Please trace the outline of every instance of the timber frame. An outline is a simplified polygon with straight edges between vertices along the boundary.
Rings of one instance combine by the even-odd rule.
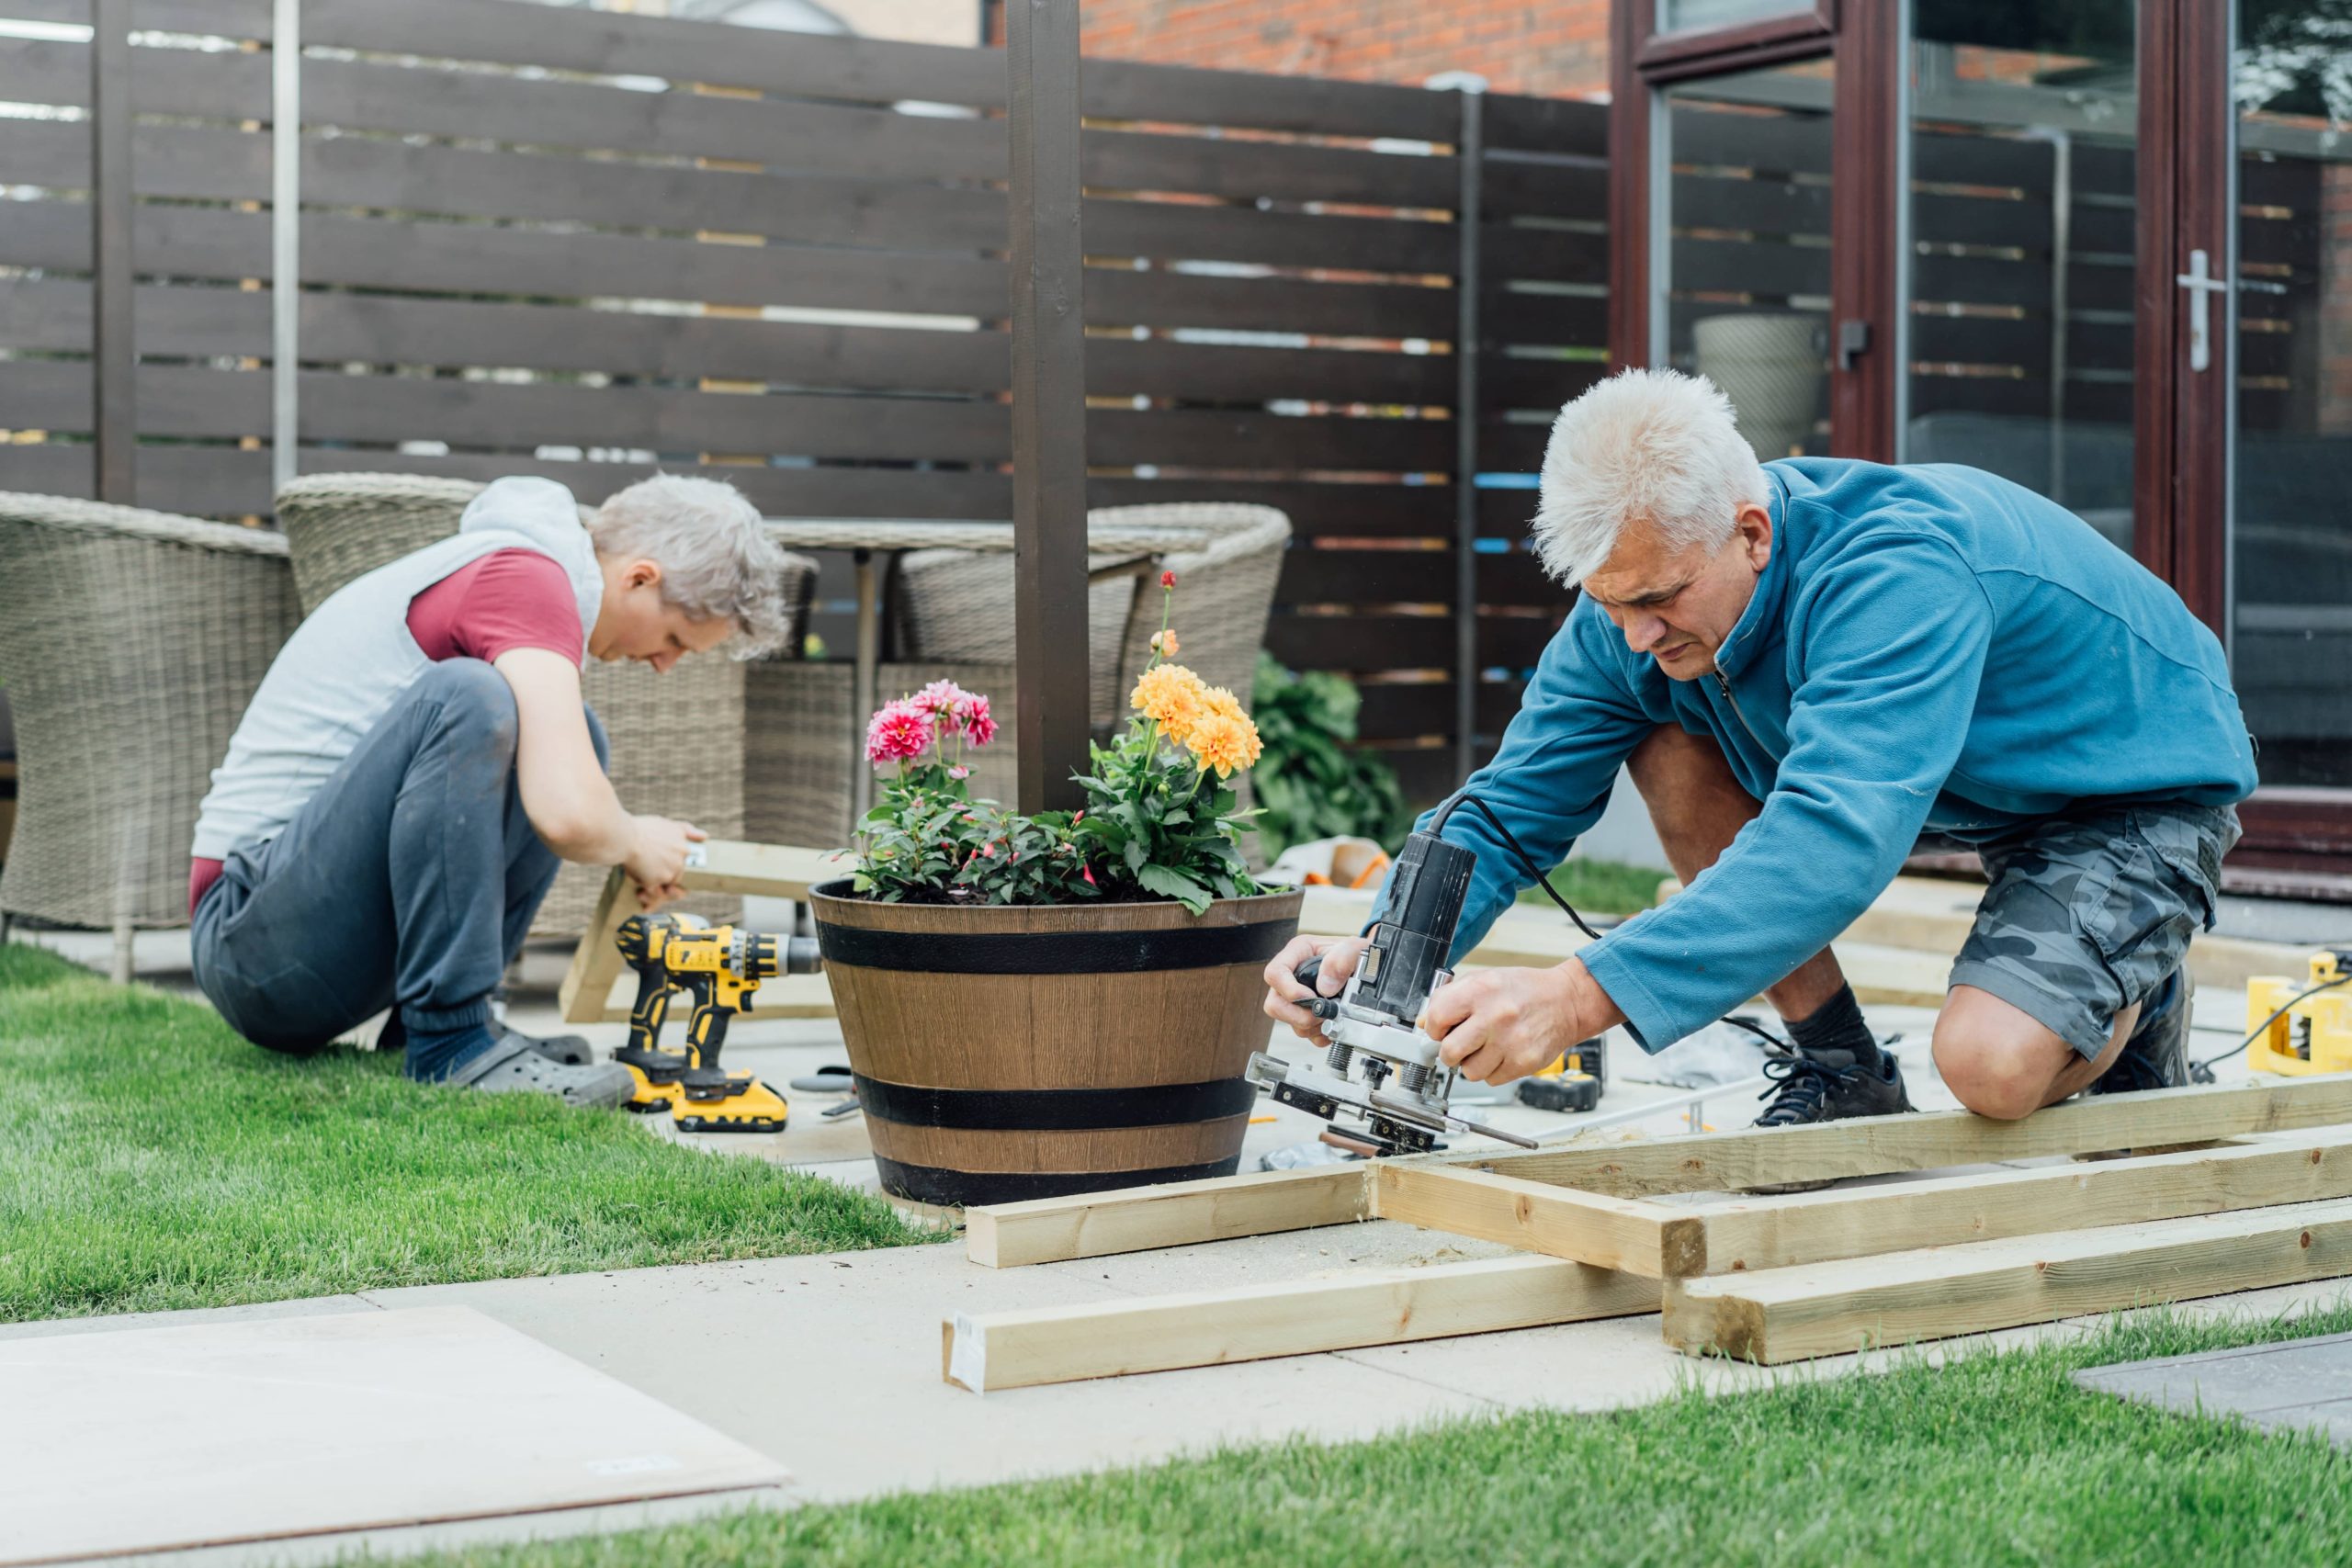
[[[1385,1217],[1510,1246],[1521,1256],[1123,1303],[953,1316],[943,1325],[943,1373],[975,1392],[1658,1311],[1670,1345],[1770,1363],[2274,1284],[2352,1275],[2352,1074],[2086,1099],[2007,1123],[1956,1111],[1510,1153],[1388,1159],[967,1210],[968,1257],[989,1267],[1027,1266]],[[1754,1188],[2070,1156],[2078,1163],[1969,1171],[1871,1187],[1757,1196]]]

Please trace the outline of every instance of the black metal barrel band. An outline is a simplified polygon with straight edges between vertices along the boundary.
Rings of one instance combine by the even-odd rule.
[[[1202,1122],[1244,1113],[1256,1102],[1256,1088],[1246,1078],[1113,1089],[1056,1089],[1025,1090],[957,1089],[900,1084],[854,1074],[857,1100],[866,1115],[902,1125],[964,1130],[1074,1131],[1119,1129]]]
[[[1047,932],[935,933],[880,931],[818,921],[819,942],[825,963],[875,969],[987,975],[1045,975],[1143,972],[1205,968],[1238,964],[1262,964],[1273,957],[1296,931],[1295,919],[1238,925],[1191,926],[1157,930]]]
[[[952,1207],[1021,1201],[1125,1188],[1234,1176],[1238,1156],[1195,1165],[1120,1172],[972,1172],[915,1165],[877,1156],[877,1173],[886,1190],[919,1201]]]

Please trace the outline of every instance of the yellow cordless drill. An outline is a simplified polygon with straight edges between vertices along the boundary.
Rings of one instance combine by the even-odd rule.
[[[816,973],[822,966],[814,940],[732,927],[705,928],[674,917],[637,915],[623,921],[616,940],[624,958],[639,975],[639,992],[632,1010],[630,1043],[616,1055],[640,1081],[630,1107],[646,1111],[667,1108],[681,1131],[767,1133],[783,1131],[789,1109],[782,1097],[750,1073],[728,1074],[718,1064],[729,1023],[737,1012],[752,1010],[752,999],[763,981],[776,975]],[[682,989],[693,998],[684,1054],[662,1052],[658,1040],[671,998]]]

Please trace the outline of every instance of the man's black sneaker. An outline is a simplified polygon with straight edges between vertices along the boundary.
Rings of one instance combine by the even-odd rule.
[[[1847,1052],[1817,1055],[1801,1055],[1768,1058],[1764,1071],[1777,1082],[1764,1092],[1772,1101],[1756,1121],[1755,1126],[1768,1128],[1912,1111],[1898,1064],[1891,1054],[1882,1053],[1875,1066],[1855,1065]]]
[[[2186,1086],[2192,1081],[2187,1048],[2191,1024],[2194,982],[2184,967],[2176,970],[2149,997],[2132,1033],[2113,1064],[2087,1088],[2087,1094],[2108,1094]]]

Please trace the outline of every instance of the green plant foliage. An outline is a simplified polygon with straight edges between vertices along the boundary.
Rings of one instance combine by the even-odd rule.
[[[1411,823],[1394,772],[1377,755],[1348,747],[1357,737],[1361,695],[1346,677],[1325,671],[1293,672],[1261,651],[1256,674],[1255,715],[1265,750],[1252,776],[1259,813],[1256,825],[1265,855],[1275,856],[1293,844],[1341,835],[1366,836],[1394,850]]]

